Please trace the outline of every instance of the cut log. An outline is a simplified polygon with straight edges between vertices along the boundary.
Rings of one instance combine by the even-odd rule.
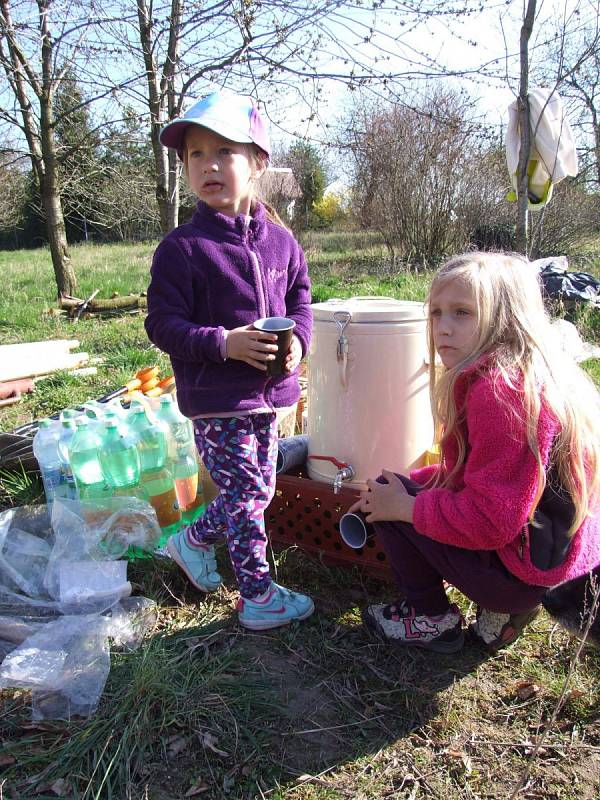
[[[86,312],[98,312],[122,309],[138,308],[142,309],[147,307],[147,300],[146,296],[136,295],[130,295],[126,296],[119,296],[107,299],[91,299],[87,305]],[[77,309],[86,301],[76,298],[62,298],[59,306],[63,309]]]

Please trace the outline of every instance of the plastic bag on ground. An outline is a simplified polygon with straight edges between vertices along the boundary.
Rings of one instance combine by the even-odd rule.
[[[32,709],[34,719],[68,719],[73,716],[90,716],[98,706],[110,668],[109,638],[117,645],[132,651],[153,627],[157,618],[156,603],[144,597],[129,597],[132,588],[126,576],[127,563],[122,557],[130,545],[152,550],[161,534],[153,507],[134,498],[113,498],[101,507],[63,500],[54,502],[51,523],[45,507],[13,509],[0,515],[0,687],[24,688],[32,691]]]
[[[157,608],[153,601],[143,597],[127,598],[104,615],[96,614],[63,616],[42,625],[6,655],[0,667],[0,688],[21,688],[32,690],[32,710],[34,719],[69,719],[74,716],[89,716],[95,712],[99,704],[110,669],[109,639],[113,639],[115,644],[129,651],[135,650],[156,624]]]

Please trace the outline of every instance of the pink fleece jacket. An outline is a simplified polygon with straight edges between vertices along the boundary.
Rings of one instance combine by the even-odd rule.
[[[531,563],[527,525],[538,482],[536,461],[527,444],[522,399],[520,392],[502,383],[500,391],[508,407],[496,397],[491,375],[480,372],[475,365],[461,376],[456,386],[456,399],[459,408],[464,408],[467,459],[457,476],[454,488],[427,488],[416,497],[412,524],[418,532],[436,541],[471,550],[496,550],[501,561],[512,574],[529,585],[553,586],[584,574],[600,564],[600,524],[598,516],[588,517],[574,536],[566,560],[560,565],[549,570],[540,570]],[[542,407],[538,429],[538,439],[543,464],[547,465],[551,445],[558,431],[558,423],[546,407]],[[411,472],[411,478],[423,486],[440,467],[430,466]],[[449,472],[456,462],[458,453],[455,439],[445,449],[445,467]]]

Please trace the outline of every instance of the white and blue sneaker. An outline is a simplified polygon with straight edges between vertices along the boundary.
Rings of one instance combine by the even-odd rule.
[[[180,567],[194,586],[201,591],[210,592],[218,589],[222,581],[221,575],[217,571],[214,545],[190,545],[187,535],[187,530],[185,528],[169,538],[166,548],[170,556]]]
[[[237,605],[239,621],[243,627],[253,630],[266,630],[287,625],[294,620],[304,620],[312,614],[315,608],[313,600],[307,596],[287,589],[272,582],[266,593],[260,597],[252,599],[240,598]]]

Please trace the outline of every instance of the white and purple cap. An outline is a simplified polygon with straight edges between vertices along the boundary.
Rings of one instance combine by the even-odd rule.
[[[197,125],[208,129],[231,141],[242,143],[254,143],[270,157],[271,147],[264,119],[252,98],[244,95],[226,94],[215,92],[198,101],[180,118],[174,120],[165,126],[160,133],[160,141],[164,146],[176,149],[179,157],[183,158],[183,148],[185,131],[191,125]]]

